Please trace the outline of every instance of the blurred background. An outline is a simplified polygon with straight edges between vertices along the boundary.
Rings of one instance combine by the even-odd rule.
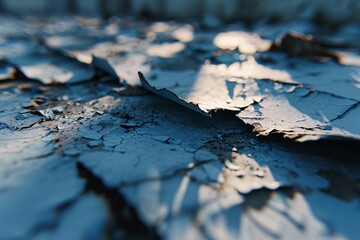
[[[2,12],[21,15],[46,15],[76,13],[79,14],[95,14],[105,16],[113,15],[130,14],[141,16],[157,18],[202,18],[210,16],[218,18],[225,21],[240,20],[248,22],[253,22],[258,20],[281,21],[286,21],[296,19],[307,20],[311,20],[322,23],[335,24],[339,24],[347,22],[360,22],[360,0],[224,0],[117,0],[58,0],[54,1],[42,0],[0,0],[0,9]]]

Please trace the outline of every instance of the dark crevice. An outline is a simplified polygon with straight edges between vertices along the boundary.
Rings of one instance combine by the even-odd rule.
[[[350,201],[354,199],[360,199],[360,179],[351,179],[344,174],[337,171],[331,170],[321,170],[318,174],[323,177],[327,179],[329,181],[330,185],[329,187],[323,190],[323,192],[335,197],[344,201]]]
[[[330,122],[332,122],[338,120],[342,118],[347,114],[360,105],[360,102],[357,103],[351,106],[347,109],[341,114],[334,118],[329,121]]]
[[[110,188],[105,185],[102,180],[97,177],[82,164],[78,162],[77,166],[78,172],[81,178],[83,178],[86,182],[86,191],[93,192],[98,195],[102,197],[107,204],[109,208],[110,216],[110,225],[107,231],[107,237],[110,239],[160,239],[160,237],[154,228],[145,225],[145,223],[141,220],[136,211],[126,200],[119,192],[117,188]],[[119,232],[125,234],[118,234]]]
[[[359,157],[360,142],[359,140],[343,138],[334,139],[328,138],[320,139],[315,141],[297,142],[292,139],[284,138],[284,133],[272,133],[271,135],[265,136],[259,136],[258,139],[269,144],[273,144],[279,146],[279,147],[288,149],[288,151],[320,156],[328,159],[328,161],[333,160],[344,166],[356,166],[359,162]]]
[[[245,210],[248,208],[255,209],[259,210],[266,206],[266,205],[274,192],[274,191],[266,189],[262,188],[264,189],[254,190],[249,193],[244,195],[245,196],[243,205]]]

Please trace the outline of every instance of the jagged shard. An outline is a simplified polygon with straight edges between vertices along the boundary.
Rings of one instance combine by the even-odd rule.
[[[243,56],[243,60],[235,60],[230,65],[206,63],[199,66],[197,70],[180,71],[154,70],[150,78],[146,78],[143,74],[139,74],[142,83],[145,88],[160,95],[208,115],[219,110],[225,110],[237,112],[237,116],[246,123],[251,124],[256,132],[262,135],[267,135],[271,133],[279,133],[299,141],[314,140],[322,138],[345,139],[360,140],[360,117],[360,93],[358,76],[360,67],[342,65],[331,61],[320,62],[310,59],[289,56],[285,53],[267,52],[254,55]],[[300,53],[309,55],[315,50],[314,56],[319,57],[322,53],[327,59],[329,56],[329,52],[322,49],[313,50],[312,46],[305,45],[303,52],[299,46],[290,48],[290,54],[295,47]],[[282,51],[286,50],[283,46]]]
[[[18,71],[27,78],[37,80],[45,84],[60,84],[69,83],[69,84],[87,81],[93,78],[95,72],[89,66],[65,57],[46,51],[39,46],[35,44],[29,39],[9,39],[0,43],[0,59],[6,60],[7,64]],[[8,72],[10,70],[4,69]]]
[[[138,70],[147,71],[150,67],[145,63],[148,61],[147,56],[143,54],[142,43],[137,41],[140,39],[130,37],[118,39],[108,37],[104,39],[97,37],[84,38],[81,36],[76,37],[76,36],[57,36],[53,37],[48,37],[45,41],[46,47],[59,51],[65,55],[72,57],[83,63],[90,64],[123,81],[126,80],[127,84],[135,85],[139,82],[136,73]]]
[[[280,37],[272,36],[273,40],[262,39],[258,34],[241,30],[226,31],[215,34],[211,32],[199,31],[194,34],[194,29],[189,26],[164,23],[155,23],[149,26],[143,23],[137,23],[130,26],[136,26],[142,31],[136,32],[130,31],[127,25],[124,30],[112,32],[105,28],[95,32],[86,26],[82,28],[88,38],[72,34],[63,36],[51,36],[44,38],[44,44],[49,48],[87,64],[91,64],[116,78],[123,80],[130,86],[136,86],[140,84],[135,71],[142,71],[146,78],[140,79],[146,88],[177,102],[207,115],[219,110],[227,110],[235,112],[240,119],[249,124],[253,125],[256,132],[262,135],[273,133],[279,133],[299,141],[314,140],[321,138],[344,139],[359,139],[359,125],[355,124],[359,119],[359,67],[355,64],[344,63],[344,59],[357,58],[348,54],[323,47],[327,43],[308,36],[292,33]],[[179,39],[179,32],[186,37]],[[273,31],[277,31],[276,26]]]

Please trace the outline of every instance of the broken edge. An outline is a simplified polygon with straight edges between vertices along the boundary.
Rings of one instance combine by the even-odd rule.
[[[211,117],[213,112],[209,111],[205,111],[200,108],[197,104],[191,102],[189,103],[187,102],[183,99],[178,96],[174,93],[164,88],[157,89],[149,84],[144,75],[140,72],[138,72],[141,84],[145,89],[149,91],[176,103],[177,103],[187,108],[202,114],[206,116]]]

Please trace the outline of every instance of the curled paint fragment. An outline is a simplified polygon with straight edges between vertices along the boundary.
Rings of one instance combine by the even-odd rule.
[[[360,140],[360,126],[355,123],[359,121],[360,106],[358,101],[307,88],[301,85],[290,83],[282,83],[267,79],[260,79],[256,80],[248,78],[243,79],[239,76],[230,78],[225,74],[217,72],[213,73],[204,72],[198,74],[192,85],[182,83],[187,80],[171,78],[167,79],[166,75],[153,81],[158,87],[152,86],[145,78],[143,74],[139,73],[140,80],[145,89],[188,108],[205,115],[210,116],[215,112],[221,110],[227,110],[233,112],[240,120],[254,127],[254,131],[258,134],[266,136],[270,134],[281,134],[285,137],[300,141],[306,141],[322,139]],[[164,83],[167,87],[161,87]]]
[[[188,103],[183,99],[178,96],[174,93],[164,88],[158,89],[150,85],[141,72],[138,72],[139,77],[142,85],[145,89],[156,94],[181,105],[194,111],[210,117],[211,116],[211,112],[202,110],[197,104],[192,102]]]
[[[292,55],[298,55],[322,60],[325,59],[330,59],[335,61],[340,64],[344,65],[353,66],[360,66],[360,57],[356,55],[352,54],[347,54],[333,50],[329,48],[324,46],[325,45],[322,41],[315,38],[311,35],[304,35],[294,32],[290,32],[277,39],[271,46],[271,50],[286,52]]]

